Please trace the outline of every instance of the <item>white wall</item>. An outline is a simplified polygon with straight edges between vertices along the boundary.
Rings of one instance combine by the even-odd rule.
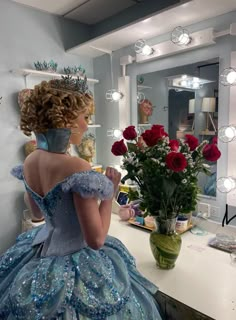
[[[0,0],[0,94],[3,98],[0,107],[0,210],[0,252],[2,252],[14,242],[16,235],[20,233],[21,225],[22,211],[24,206],[23,201],[23,185],[10,175],[11,168],[24,161],[23,145],[27,138],[16,128],[19,124],[19,109],[17,103],[17,93],[25,87],[23,77],[14,75],[9,72],[11,69],[24,68],[31,68],[34,61],[40,61],[54,59],[59,65],[59,67],[72,66],[82,64],[87,71],[88,77],[93,77],[93,61],[85,57],[83,58],[66,54],[64,50],[64,44],[69,45],[77,38],[86,36],[86,27],[58,17],[28,8],[7,0]],[[29,85],[40,82],[42,80],[30,78]]]

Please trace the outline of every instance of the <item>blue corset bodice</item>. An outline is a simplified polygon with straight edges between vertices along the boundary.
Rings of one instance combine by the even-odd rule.
[[[19,179],[24,181],[26,189],[44,214],[46,223],[38,232],[33,242],[33,246],[42,243],[42,247],[41,256],[63,256],[77,251],[87,246],[82,233],[73,202],[73,192],[78,192],[83,198],[96,197],[103,200],[113,197],[113,183],[105,176],[92,170],[76,173],[66,178],[62,181],[58,183],[43,197],[40,196],[30,188],[24,178],[22,165],[16,167],[12,170],[12,174]]]

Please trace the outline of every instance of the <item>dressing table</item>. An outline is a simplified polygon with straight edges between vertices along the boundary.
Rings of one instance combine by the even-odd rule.
[[[165,314],[168,320],[196,320],[207,320],[211,319],[220,320],[236,320],[236,265],[231,265],[229,253],[217,250],[207,246],[208,241],[215,236],[212,232],[204,236],[200,236],[187,232],[182,235],[182,248],[175,267],[171,270],[163,270],[157,269],[149,244],[149,232],[140,229],[120,220],[118,215],[112,213],[112,216],[109,234],[121,240],[135,258],[138,270],[148,279],[158,286],[159,290],[156,295],[156,299],[162,307]]]

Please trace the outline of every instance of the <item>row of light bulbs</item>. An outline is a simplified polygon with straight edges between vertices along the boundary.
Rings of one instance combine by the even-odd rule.
[[[182,46],[186,46],[191,43],[192,39],[188,31],[182,27],[178,26],[172,31],[171,36],[171,40],[174,44]],[[218,132],[218,136],[220,140],[226,143],[236,140],[236,125],[230,125],[221,127]],[[217,189],[223,193],[227,193],[231,191],[236,189],[236,178],[230,177],[222,177],[217,180]],[[224,69],[220,76],[220,83],[225,86],[231,86],[236,85],[236,69],[231,67]],[[139,54],[148,56],[153,54],[154,50],[151,46],[147,45],[145,40],[140,39],[135,42],[134,48],[136,53]],[[113,102],[117,102],[124,97],[123,93],[122,93],[117,90],[111,89],[106,92],[106,100]],[[113,129],[108,131],[108,136],[112,137],[115,139],[120,138],[123,132],[119,129]],[[144,94],[138,91],[137,99],[140,104],[145,98]]]
[[[186,46],[190,44],[192,40],[188,30],[180,26],[178,26],[172,31],[171,36],[171,40],[174,44],[182,46]],[[220,76],[220,83],[226,86],[236,85],[236,69],[231,67],[223,70],[222,74]],[[135,42],[134,48],[136,53],[139,54],[148,56],[153,54],[155,52],[153,48],[147,44],[145,40],[140,39]],[[106,92],[106,100],[110,102],[117,102],[123,98],[124,94],[118,90],[114,89],[111,89]],[[138,92],[137,99],[139,104],[146,98],[142,93]]]

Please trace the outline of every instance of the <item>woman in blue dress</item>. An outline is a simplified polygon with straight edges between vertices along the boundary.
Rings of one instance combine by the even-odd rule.
[[[134,259],[119,240],[108,235],[111,215],[112,198],[120,180],[120,175],[115,169],[107,167],[105,175],[92,171],[89,163],[82,159],[67,154],[69,144],[79,144],[83,134],[87,129],[88,112],[87,108],[93,98],[89,95],[86,80],[66,78],[52,80],[36,86],[28,100],[21,110],[21,128],[26,135],[35,133],[37,141],[37,149],[28,156],[23,164],[13,168],[12,174],[24,183],[31,208],[35,216],[40,219],[44,216],[46,224],[17,236],[16,244],[0,257],[0,320],[76,320],[98,319],[117,320],[157,320],[161,318],[153,295],[158,289],[137,271]],[[98,199],[102,200],[98,206]]]

